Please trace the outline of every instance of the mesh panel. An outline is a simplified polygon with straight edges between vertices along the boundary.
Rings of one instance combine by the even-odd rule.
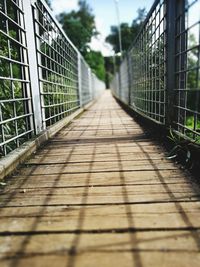
[[[42,99],[43,121],[48,126],[53,124],[68,115],[79,107],[78,84],[78,54],[76,50],[60,29],[55,20],[51,16],[45,6],[38,0],[34,11],[35,27],[35,32],[37,48],[40,83],[40,87]]]
[[[29,70],[27,54],[26,37],[25,30],[23,9],[21,0],[2,0],[0,3],[0,75],[0,157],[5,155],[19,146],[28,139],[30,138],[34,130],[32,120],[31,96],[29,74]]]

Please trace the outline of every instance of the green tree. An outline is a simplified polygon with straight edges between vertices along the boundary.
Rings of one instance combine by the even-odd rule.
[[[95,23],[95,18],[92,12],[92,10],[85,0],[80,0],[78,3],[79,7],[79,11],[72,11],[69,13],[62,13],[58,15],[58,19],[61,24],[63,28],[63,29],[69,38],[84,56],[88,53],[87,52],[91,38],[97,34]]]
[[[104,58],[100,52],[92,51],[92,50],[86,54],[85,58],[87,62],[93,71],[97,76],[99,79],[104,80],[105,80],[105,65]]]
[[[120,25],[121,29],[122,43],[122,48],[123,50],[127,50],[129,47],[132,41],[132,30],[128,23],[123,23]],[[120,50],[119,43],[119,33],[118,26],[111,26],[111,34],[106,37],[106,42],[110,43],[113,47],[114,50],[117,54]]]
[[[128,25],[128,23],[121,23],[120,27],[121,27],[122,44],[122,48],[124,52],[128,50],[131,45],[138,34],[141,26],[144,21],[146,16],[146,12],[145,8],[141,9],[138,9],[137,13],[137,17],[133,20],[131,26]],[[106,82],[108,88],[110,83],[112,79],[114,73],[119,67],[120,63],[120,59],[117,55],[113,58],[114,57],[107,57],[105,66],[106,68]],[[110,43],[113,47],[113,51],[114,50],[116,54],[120,52],[119,43],[119,37],[118,26],[111,26],[111,32],[106,38],[106,42]]]
[[[141,9],[138,9],[137,13],[138,13],[137,17],[133,21],[131,26],[128,25],[128,23],[121,23],[120,27],[121,29],[122,43],[122,47],[123,51],[127,51],[136,37],[143,22],[146,16],[146,12],[145,8]],[[106,41],[112,45],[115,52],[116,53],[118,53],[120,51],[119,44],[119,31],[118,26],[111,26],[111,33],[106,37]]]
[[[89,46],[89,44],[91,41],[92,37],[98,35],[95,24],[95,18],[90,7],[85,0],[80,0],[78,4],[79,6],[78,11],[72,11],[69,13],[62,13],[57,17],[62,26],[65,32],[69,38],[78,49],[84,57],[91,68],[99,79],[104,80],[105,78],[105,74],[104,59],[101,52],[92,51]]]

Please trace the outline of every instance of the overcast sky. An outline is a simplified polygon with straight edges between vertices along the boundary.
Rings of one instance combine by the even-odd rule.
[[[95,50],[100,50],[105,56],[110,54],[111,47],[105,43],[105,37],[110,33],[110,29],[111,25],[117,25],[117,21],[115,1],[113,0],[86,0],[91,7],[95,16],[97,29],[100,34],[98,38],[93,38],[91,44],[91,48]],[[135,17],[137,16],[137,12],[138,8],[142,8],[145,7],[147,11],[149,10],[154,1],[155,0],[118,0],[118,4],[120,13],[120,22],[127,22],[130,24]],[[75,8],[75,11],[78,7],[78,0],[51,0],[55,16],[63,11],[68,12]]]

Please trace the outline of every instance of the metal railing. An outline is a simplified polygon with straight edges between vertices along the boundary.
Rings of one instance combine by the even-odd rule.
[[[72,112],[79,107],[78,80],[78,52],[68,39],[54,20],[43,3],[37,0],[34,10],[35,32],[38,63],[39,77],[41,92],[41,97],[43,120],[44,126],[48,126],[53,124]]]
[[[91,87],[94,88],[93,93],[93,98],[95,98],[95,99],[99,97],[103,92],[105,87],[104,82],[98,79],[94,73],[92,73],[92,80]]]
[[[172,129],[184,137],[200,143],[200,0],[186,1],[188,0],[156,0],[153,5],[137,37],[133,42],[132,46],[124,57],[118,72],[114,78],[111,86],[114,95],[138,113],[157,123]]]
[[[185,1],[185,3],[180,1],[177,7],[176,18],[176,29],[175,42],[176,46],[175,55],[175,86],[174,90],[175,94],[174,113],[175,114],[174,123],[175,129],[182,134],[194,140],[200,141],[200,1],[195,0],[191,1]]]
[[[61,27],[53,16],[51,11],[43,0],[1,0],[0,5],[0,157],[4,156],[35,135],[40,133],[48,127],[70,114],[80,107],[88,103],[97,96],[96,92],[99,91],[99,85],[103,91],[105,87],[103,82],[99,81],[85,62],[77,49],[71,42],[63,31]]]
[[[18,147],[25,141],[32,136],[34,131],[33,122],[33,112],[31,102],[31,94],[29,72],[29,68],[27,52],[27,45],[25,28],[23,7],[22,6],[22,1],[4,0],[0,2],[0,156],[4,155]]]
[[[81,97],[82,95],[81,102],[84,104],[86,104],[90,102],[92,98],[91,87],[91,71],[89,67],[83,58],[81,57],[81,75]]]

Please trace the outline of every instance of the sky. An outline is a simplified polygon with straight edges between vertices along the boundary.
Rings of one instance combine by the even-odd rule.
[[[97,38],[93,38],[90,45],[91,49],[102,52],[104,56],[108,56],[113,53],[112,48],[109,44],[105,43],[105,38],[110,32],[110,27],[113,25],[117,25],[118,23],[116,11],[116,7],[115,0],[86,0],[91,7],[95,16],[95,19],[97,30],[100,34]],[[137,17],[137,9],[145,7],[147,11],[149,11],[154,1],[155,0],[118,0],[118,5],[120,18],[120,22],[126,22],[130,24],[132,23],[133,19]],[[78,0],[51,0],[53,11],[55,15],[56,15],[62,12],[69,12],[72,10],[78,10]]]

